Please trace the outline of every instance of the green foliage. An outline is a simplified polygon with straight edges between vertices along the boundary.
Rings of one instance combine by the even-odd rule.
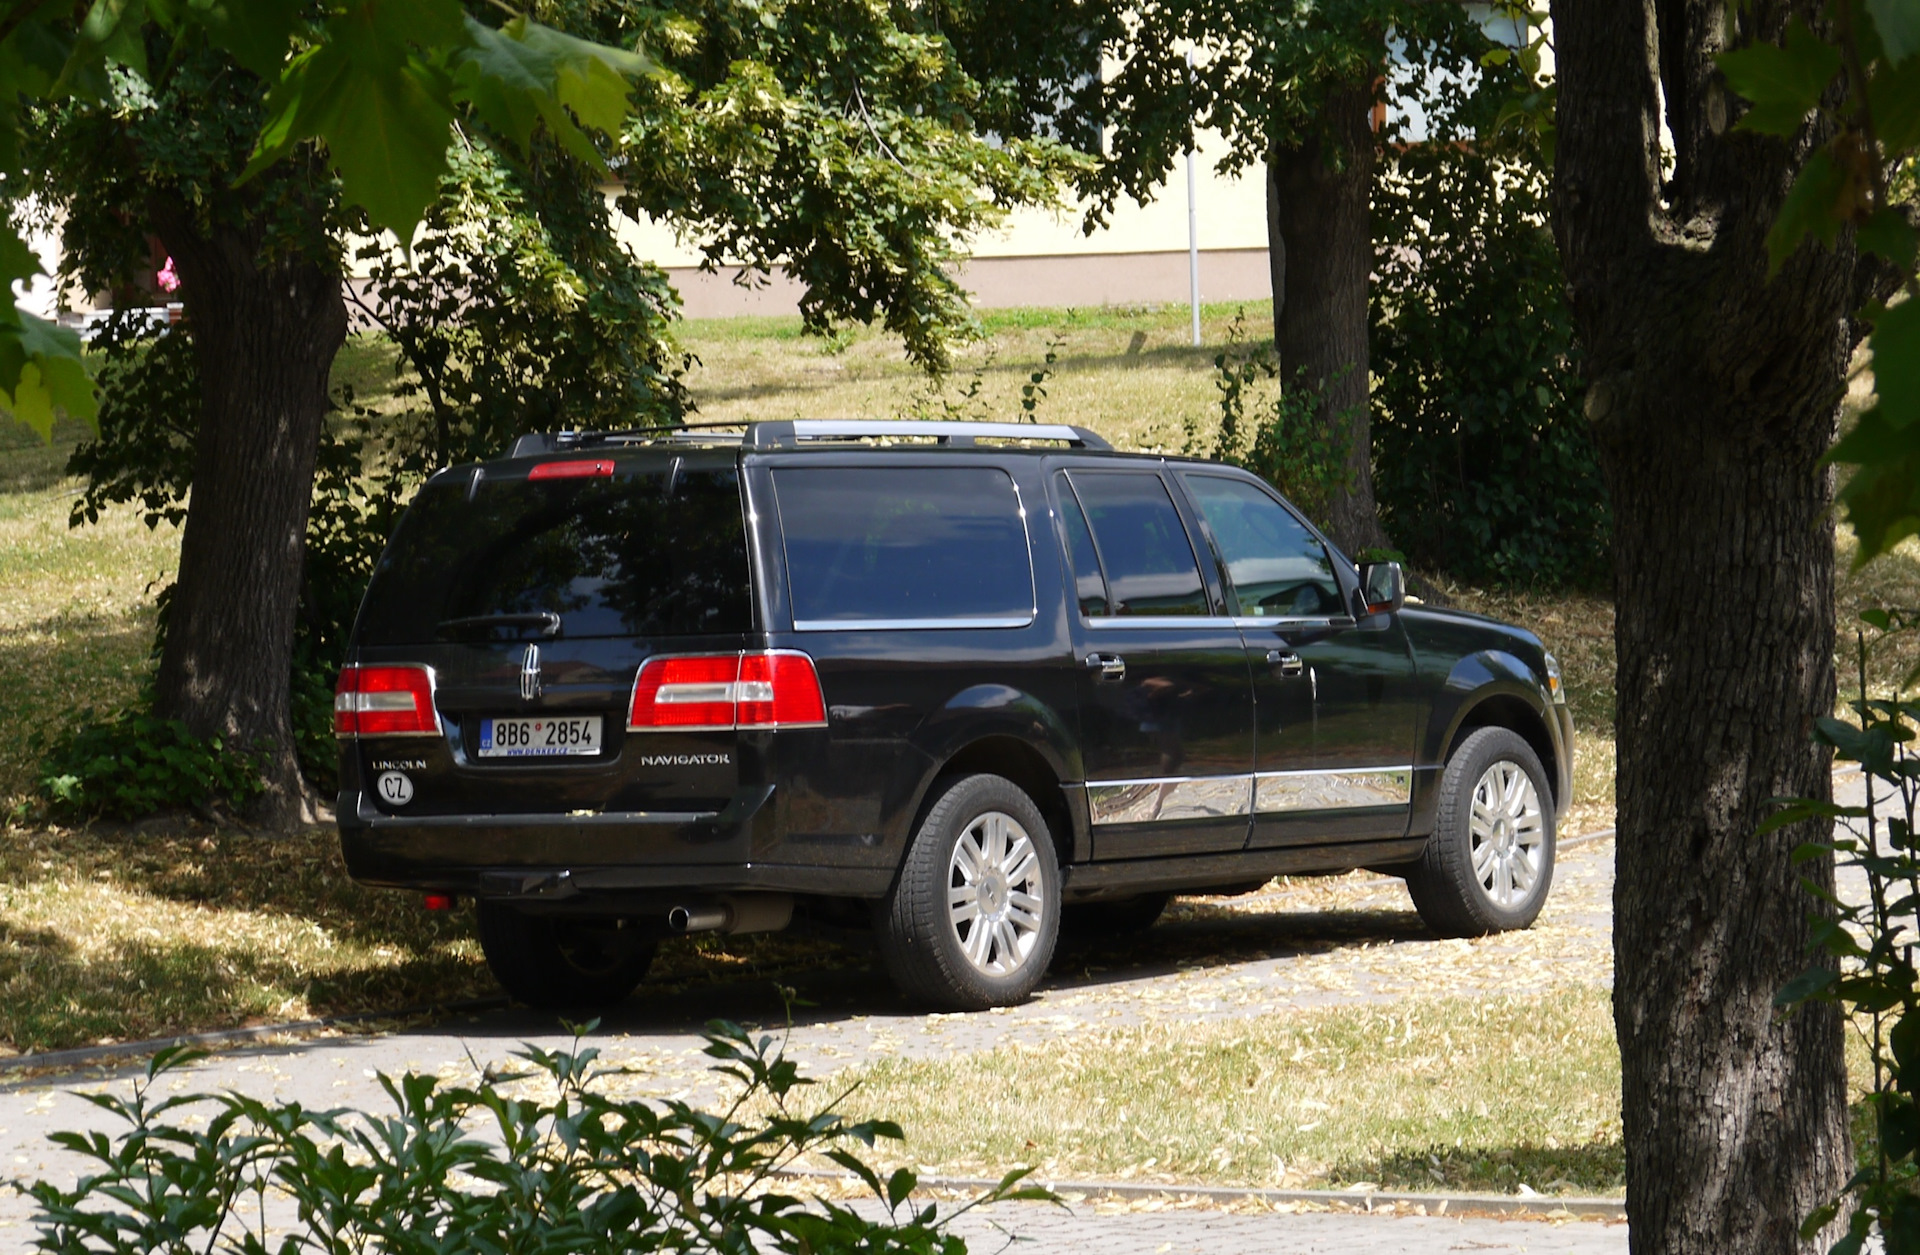
[[[70,512],[69,526],[95,523],[110,505],[138,501],[149,529],[163,521],[176,527],[184,520],[199,421],[199,383],[190,328],[183,324],[157,336],[139,313],[116,312],[100,327],[91,347],[102,357],[99,370],[102,398],[96,437],[74,446],[66,471],[86,481]]]
[[[366,288],[353,298],[363,314],[390,336],[403,354],[395,395],[410,404],[408,414],[381,427],[383,474],[410,489],[440,467],[495,456],[520,433],[571,428],[613,428],[678,421],[688,408],[681,377],[687,361],[673,350],[669,326],[679,303],[662,270],[633,258],[619,242],[596,181],[554,152],[516,169],[483,148],[455,152],[449,174],[410,249],[379,243],[363,246],[358,256],[369,265]]]
[[[1333,497],[1352,488],[1344,422],[1320,423],[1316,417],[1323,397],[1303,376],[1284,384],[1271,343],[1246,344],[1243,311],[1230,327],[1228,346],[1214,358],[1220,415],[1218,428],[1207,434],[1190,421],[1187,432],[1187,451],[1247,469],[1265,479],[1315,522],[1324,526]]]
[[[1530,135],[1472,144],[1431,143],[1404,147],[1385,164],[1372,197],[1374,249],[1371,337],[1374,487],[1388,532],[1400,540],[1414,564],[1472,582],[1555,585],[1596,583],[1608,569],[1609,520],[1605,491],[1585,417],[1573,326],[1555,243],[1549,229],[1549,174]]]
[[[1920,282],[1914,261],[1920,240],[1912,172],[1920,150],[1920,21],[1910,0],[1830,0],[1821,34],[1796,19],[1778,44],[1762,41],[1721,54],[1717,62],[1727,81],[1750,104],[1737,128],[1796,142],[1808,138],[1819,142],[1783,201],[1766,243],[1774,272],[1809,239],[1831,249],[1850,227],[1857,247],[1881,264],[1884,278],[1860,314],[1871,327],[1878,400],[1828,454],[1828,460],[1855,468],[1838,495],[1846,518],[1860,540],[1857,561],[1863,564],[1920,530],[1920,372]]]
[[[300,164],[311,164],[315,145],[340,178],[346,201],[365,210],[372,225],[406,237],[434,197],[456,108],[469,107],[492,131],[526,148],[535,119],[572,154],[603,173],[606,164],[581,127],[617,134],[627,116],[629,80],[647,67],[637,53],[568,36],[521,15],[494,30],[466,15],[457,0],[228,0],[224,3],[182,3],[178,0],[102,0],[94,5],[16,5],[8,12],[0,45],[0,179],[18,188],[29,169],[22,159],[29,112],[43,102],[101,103],[124,93],[129,80],[152,84],[200,49],[216,49],[274,88],[266,110],[256,118],[246,146],[255,150],[247,178],[305,148]],[[82,368],[78,338],[8,304],[0,307],[0,402],[47,437],[55,407],[91,422],[94,394]],[[32,279],[42,271],[12,221],[0,233],[0,284]]]
[[[53,739],[42,761],[41,792],[54,814],[134,819],[160,812],[190,810],[203,812],[216,803],[237,811],[262,790],[260,767],[250,756],[226,749],[218,737],[203,741],[191,735],[181,722],[157,719],[143,710],[130,710],[102,719],[89,710],[65,716],[72,725]]]
[[[1119,69],[1068,95],[1104,127],[1105,161],[1081,178],[1081,191],[1092,200],[1089,222],[1103,221],[1122,194],[1143,202],[1153,200],[1200,130],[1219,132],[1228,146],[1217,167],[1234,174],[1266,159],[1277,148],[1306,148],[1328,138],[1327,99],[1334,92],[1369,85],[1382,102],[1409,85],[1444,81],[1488,49],[1466,6],[1409,0],[1323,0],[1262,5],[1223,5],[1210,0],[1146,0],[1081,14],[1082,29],[1103,39],[1106,58]],[[1188,47],[1197,47],[1196,65],[1190,70],[1185,59]],[[1396,73],[1386,74],[1391,40]]]
[[[740,267],[748,281],[782,267],[806,286],[800,305],[806,329],[824,335],[837,323],[882,321],[915,360],[937,371],[948,366],[950,344],[968,339],[975,328],[962,291],[951,275],[967,237],[998,224],[1010,206],[1053,203],[1062,180],[1092,165],[1052,141],[982,135],[974,114],[982,95],[934,24],[935,13],[916,6],[852,3],[847,0],[788,0],[775,11],[747,0],[689,0],[659,8],[576,0],[577,20],[595,30],[625,13],[668,72],[640,84],[623,151],[621,210],[674,222],[699,244],[707,268]]]
[[[26,1188],[37,1206],[35,1250],[57,1255],[100,1249],[183,1254],[208,1250],[310,1252],[338,1255],[503,1251],[523,1253],[697,1251],[962,1255],[966,1247],[934,1204],[914,1205],[915,1174],[903,1168],[882,1179],[855,1151],[903,1135],[888,1121],[849,1122],[831,1108],[801,1114],[793,1101],[806,1082],[765,1036],[718,1021],[708,1025],[706,1053],[740,1089],[725,1111],[707,1114],[678,1099],[656,1104],[611,1096],[607,1082],[627,1071],[602,1065],[579,1029],[571,1050],[548,1051],[529,1045],[514,1055],[527,1066],[514,1076],[485,1073],[467,1087],[417,1073],[379,1077],[392,1113],[318,1110],[231,1093],[159,1096],[155,1089],[199,1055],[179,1047],[158,1053],[130,1097],[82,1095],[126,1125],[118,1134],[58,1132],[50,1139],[94,1166],[71,1190],[41,1180]],[[780,1171],[806,1153],[822,1155],[860,1179],[878,1204],[878,1220],[831,1201],[800,1199],[780,1190]],[[961,1212],[1002,1199],[1051,1199],[1013,1173]],[[269,1223],[283,1205],[295,1223]]]
[[[1869,889],[1867,902],[1852,905],[1808,881],[1802,882],[1819,903],[1810,917],[1817,956],[1808,969],[1779,991],[1774,1002],[1787,1009],[1809,1001],[1837,1004],[1864,1030],[1873,1066],[1872,1088],[1864,1100],[1872,1119],[1873,1143],[1840,1197],[1823,1204],[1805,1223],[1801,1235],[1811,1239],[1847,1210],[1848,1232],[1830,1248],[1834,1255],[1856,1255],[1876,1230],[1888,1255],[1920,1254],[1920,982],[1909,924],[1920,901],[1920,760],[1912,749],[1920,719],[1920,702],[1900,696],[1869,700],[1867,685],[1868,640],[1864,631],[1858,635],[1858,696],[1850,704],[1853,720],[1817,719],[1814,740],[1833,747],[1835,758],[1860,764],[1868,779],[1865,806],[1847,807],[1816,799],[1789,799],[1761,828],[1762,834],[1796,823],[1845,821],[1844,835],[1803,844],[1793,854],[1796,865],[1829,856],[1862,874]],[[1860,616],[1881,644],[1896,634],[1920,632],[1920,612],[1872,610]]]

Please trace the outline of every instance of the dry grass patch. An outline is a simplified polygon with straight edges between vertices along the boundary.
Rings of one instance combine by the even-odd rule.
[[[1606,990],[1575,987],[1537,997],[1414,999],[1388,1006],[1348,1006],[1235,1022],[1154,1025],[1078,1035],[1043,1047],[1009,1046],[941,1062],[886,1060],[852,1074],[861,1084],[846,1106],[854,1114],[894,1119],[906,1130],[905,1160],[949,1173],[997,1174],[1013,1163],[1033,1165],[1046,1178],[1338,1188],[1369,1182],[1384,1188],[1576,1194],[1618,1193],[1622,1188],[1618,1060]]]
[[[180,835],[62,830],[0,832],[0,1053],[49,1049],[347,1012],[397,1008],[495,993],[464,919],[424,913],[413,896],[363,889],[349,882],[331,828],[272,838],[197,827]]]
[[[684,324],[680,339],[700,360],[686,379],[701,421],[743,421],[753,419],[943,417],[1021,419],[1022,387],[1054,351],[1054,374],[1035,410],[1038,421],[1088,425],[1122,448],[1180,452],[1186,448],[1188,422],[1215,423],[1218,417],[1214,361],[1244,309],[1244,333],[1253,343],[1271,336],[1270,310],[1262,303],[1203,306],[1203,347],[1192,347],[1186,306],[1044,310],[980,311],[984,338],[957,350],[951,375],[936,384],[903,357],[897,339],[859,327],[826,341],[801,335],[798,317],[694,320]]]

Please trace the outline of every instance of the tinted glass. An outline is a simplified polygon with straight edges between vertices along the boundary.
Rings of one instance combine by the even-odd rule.
[[[1034,612],[1033,580],[1024,519],[1015,486],[1006,472],[990,467],[782,467],[773,472],[785,543],[795,622],[914,621],[970,619],[1029,620]]]
[[[1186,476],[1186,483],[1222,554],[1243,615],[1311,616],[1344,614],[1338,585],[1325,546],[1276,501],[1254,485],[1217,476]]]
[[[1199,569],[1182,523],[1162,481],[1154,474],[1114,472],[1073,472],[1070,480],[1084,507],[1107,579],[1114,614],[1139,616],[1208,615],[1210,610]]]
[[[1055,476],[1055,491],[1059,501],[1068,543],[1069,556],[1074,576],[1078,606],[1082,614],[1091,617],[1110,614],[1105,582],[1085,515],[1064,473]]]
[[[672,474],[670,465],[657,464],[604,477],[537,480],[449,475],[422,487],[373,575],[360,634],[368,644],[416,643],[440,638],[503,639],[537,635],[537,625],[456,621],[556,613],[565,637],[734,633],[752,630],[749,573],[739,486],[733,469]]]

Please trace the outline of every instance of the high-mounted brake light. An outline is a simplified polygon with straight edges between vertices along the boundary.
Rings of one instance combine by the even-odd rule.
[[[438,735],[440,731],[433,696],[433,680],[429,668],[418,664],[348,666],[343,668],[336,689],[334,730],[339,737]]]
[[[657,657],[645,661],[636,678],[628,725],[630,731],[716,731],[826,726],[824,700],[812,659],[797,651],[757,651],[753,652]]]
[[[607,458],[545,462],[535,465],[528,472],[528,480],[538,480],[558,478],[576,478],[609,477],[614,474],[615,463]]]

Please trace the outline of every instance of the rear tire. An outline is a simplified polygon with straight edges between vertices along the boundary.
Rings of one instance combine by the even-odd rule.
[[[1458,746],[1443,772],[1435,828],[1419,860],[1407,869],[1406,884],[1422,920],[1441,937],[1469,937],[1529,927],[1539,914],[1550,890],[1555,858],[1554,808],[1546,774],[1530,744],[1506,728],[1490,727],[1475,731]]]
[[[979,773],[947,782],[909,844],[899,875],[877,916],[881,956],[896,986],[912,1000],[952,1009],[975,1010],[1016,1004],[1026,999],[1047,971],[1057,940],[1060,922],[1059,877],[1052,836],[1036,805],[1022,789],[1003,777]]]
[[[654,957],[656,941],[641,934],[634,921],[615,918],[591,918],[528,914],[506,905],[482,900],[478,905],[478,932],[487,963],[500,984],[515,1000],[539,1009],[567,1009],[606,1006],[623,1001],[643,979]]]

